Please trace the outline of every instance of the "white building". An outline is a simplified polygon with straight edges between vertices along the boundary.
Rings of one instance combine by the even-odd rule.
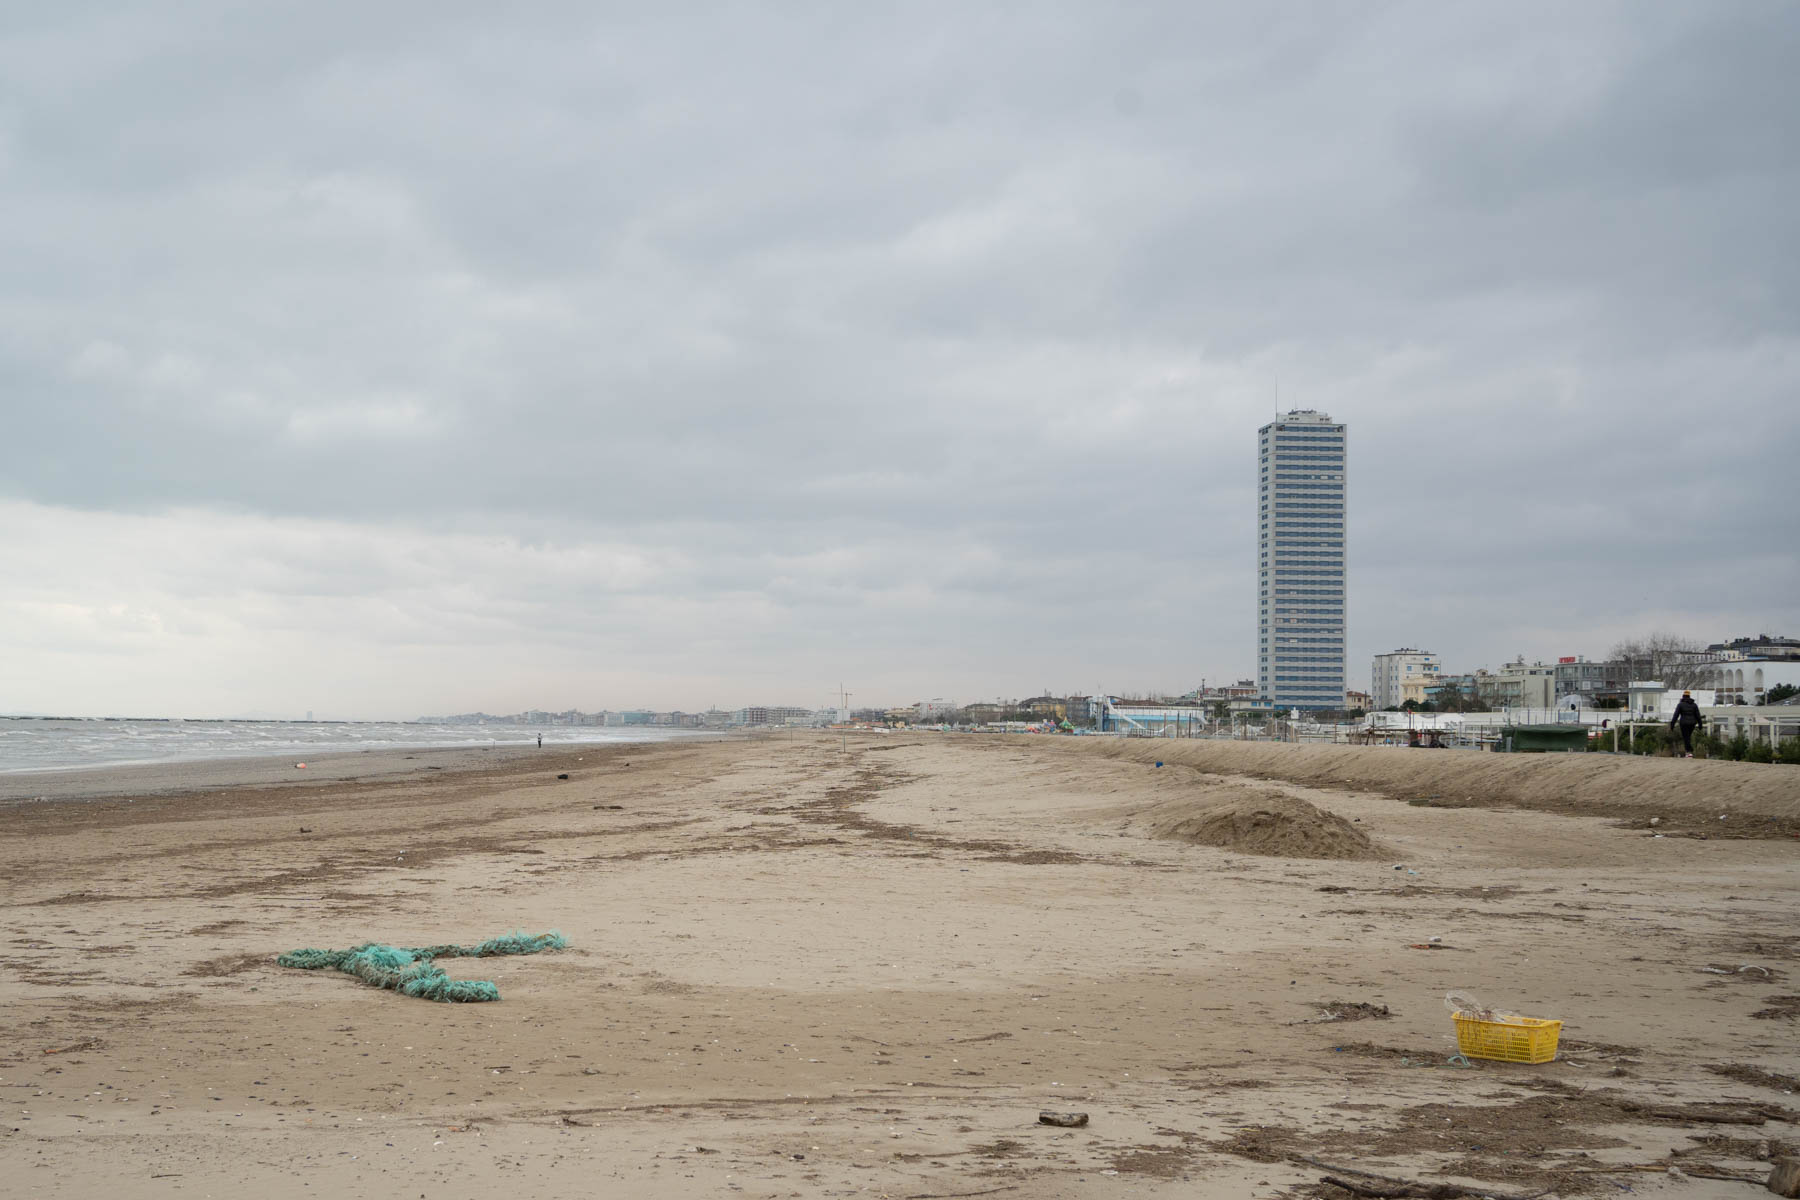
[[[1405,685],[1410,682],[1417,684],[1427,678],[1434,678],[1441,673],[1441,661],[1435,653],[1409,648],[1403,648],[1373,657],[1371,704],[1377,710],[1401,705],[1406,698]]]
[[[1738,706],[1702,707],[1707,729],[1716,737],[1729,739],[1742,732],[1751,742],[1766,741],[1775,747],[1800,736],[1800,706],[1785,704],[1759,706]]]
[[[1345,703],[1346,586],[1346,425],[1332,423],[1328,413],[1294,409],[1258,430],[1258,694],[1279,709],[1339,709]]]
[[[1162,736],[1199,736],[1211,730],[1216,723],[1210,705],[1200,703],[1172,704],[1148,701],[1125,701],[1102,697],[1100,701],[1098,725],[1101,730]]]
[[[1514,662],[1505,664],[1496,672],[1477,674],[1477,693],[1496,706],[1515,708],[1551,708],[1555,702],[1556,667],[1541,662],[1526,664],[1522,657]]]
[[[915,707],[916,718],[920,721],[938,720],[954,711],[957,707],[954,701],[941,698],[918,701]]]
[[[1632,719],[1646,719],[1654,721],[1668,721],[1672,719],[1675,709],[1683,694],[1684,689],[1669,688],[1661,681],[1633,681],[1628,688],[1628,711]],[[1705,710],[1718,703],[1715,693],[1705,689],[1693,689],[1691,693],[1697,705]]]
[[[1800,661],[1737,659],[1704,665],[1701,670],[1701,682],[1719,693],[1719,704],[1761,705],[1768,691],[1780,685],[1800,686]]]

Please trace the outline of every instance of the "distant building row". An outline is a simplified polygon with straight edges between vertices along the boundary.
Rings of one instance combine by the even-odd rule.
[[[529,710],[514,714],[496,715],[479,712],[442,717],[420,718],[423,723],[457,725],[719,728],[802,725],[828,725],[848,718],[844,710],[767,705],[728,710],[711,709],[703,712],[636,710],[603,710],[598,712]]]
[[[1592,661],[1582,656],[1563,656],[1556,663],[1525,662],[1522,656],[1492,672],[1483,669],[1467,674],[1445,673],[1435,652],[1405,647],[1373,657],[1369,707],[1376,710],[1441,702],[1452,696],[1502,707],[1624,707],[1633,683],[1655,679],[1675,687],[1705,688],[1716,692],[1718,704],[1759,705],[1773,688],[1800,686],[1800,639],[1763,636],[1712,644],[1704,650],[1661,651],[1641,658]]]
[[[1056,726],[1122,732],[1162,732],[1178,729],[1185,731],[1225,725],[1246,714],[1268,714],[1279,707],[1260,695],[1257,681],[1246,679],[1225,686],[1202,686],[1179,697],[1136,698],[1107,695],[1035,696],[1018,700],[979,701],[962,704],[939,698],[887,710],[880,717],[890,724],[931,724],[999,728],[1013,726]],[[1370,697],[1365,693],[1351,690],[1346,697],[1349,706],[1366,709]]]

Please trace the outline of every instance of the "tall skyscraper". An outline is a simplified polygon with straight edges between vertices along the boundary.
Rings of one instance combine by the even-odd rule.
[[[1336,709],[1345,703],[1346,603],[1346,425],[1332,423],[1327,413],[1294,409],[1259,430],[1258,638],[1257,677],[1259,696],[1272,701],[1277,709]]]

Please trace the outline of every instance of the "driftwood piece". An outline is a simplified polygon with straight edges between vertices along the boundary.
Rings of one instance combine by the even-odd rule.
[[[1359,1182],[1332,1175],[1321,1176],[1321,1182],[1334,1185],[1359,1196],[1395,1200],[1456,1200],[1463,1197],[1481,1197],[1487,1200],[1537,1200],[1551,1193],[1547,1191],[1524,1196],[1496,1191],[1485,1186],[1469,1186],[1450,1183],[1428,1184],[1400,1181],[1392,1183]]]
[[[1784,1157],[1775,1160],[1767,1184],[1767,1189],[1775,1195],[1785,1197],[1800,1197],[1800,1158]]]
[[[1464,1190],[1446,1185],[1429,1186],[1409,1183],[1389,1184],[1370,1181],[1359,1182],[1328,1174],[1321,1177],[1320,1183],[1332,1185],[1362,1197],[1383,1198],[1422,1198],[1426,1200],[1452,1200],[1470,1194]]]
[[[1634,1101],[1606,1098],[1622,1112],[1665,1120],[1720,1124],[1747,1125],[1762,1125],[1768,1118],[1768,1113],[1758,1108],[1724,1109],[1699,1108],[1687,1106],[1642,1104]]]
[[[1076,1112],[1060,1113],[1048,1110],[1041,1110],[1038,1116],[1039,1123],[1047,1125],[1065,1127],[1078,1127],[1087,1126],[1090,1116],[1084,1112]]]
[[[1705,1163],[1672,1163],[1663,1161],[1648,1163],[1621,1163],[1595,1167],[1565,1168],[1572,1173],[1606,1176],[1634,1172],[1668,1174],[1673,1170],[1694,1178],[1756,1183],[1762,1181],[1760,1176],[1738,1172],[1734,1172]]]
[[[1396,1200],[1457,1200],[1462,1197],[1483,1197],[1492,1200],[1535,1200],[1550,1195],[1553,1189],[1527,1194],[1501,1192],[1485,1185],[1468,1185],[1449,1182],[1429,1184],[1328,1163],[1312,1157],[1292,1155],[1291,1161],[1322,1168],[1333,1173],[1322,1177],[1321,1182],[1332,1184],[1359,1196]],[[1358,1181],[1344,1178],[1338,1172],[1361,1177]]]
[[[1546,1081],[1532,1086],[1569,1099],[1583,1099],[1608,1105],[1622,1114],[1644,1118],[1692,1123],[1751,1126],[1776,1121],[1800,1124],[1800,1112],[1776,1104],[1758,1103],[1750,1100],[1715,1102],[1697,1105],[1659,1103],[1632,1099],[1610,1090],[1596,1090],[1564,1084],[1553,1085]]]

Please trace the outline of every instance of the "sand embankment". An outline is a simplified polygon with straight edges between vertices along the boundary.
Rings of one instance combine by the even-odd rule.
[[[1070,738],[1049,740],[1058,750],[1140,761],[1160,760],[1211,774],[1276,780],[1321,789],[1368,791],[1436,807],[1520,808],[1559,813],[1642,821],[1654,816],[1684,828],[1700,820],[1727,836],[1785,836],[1800,829],[1800,769],[1790,765],[1688,760],[1601,754],[1500,754],[1469,751],[1232,741]]]

